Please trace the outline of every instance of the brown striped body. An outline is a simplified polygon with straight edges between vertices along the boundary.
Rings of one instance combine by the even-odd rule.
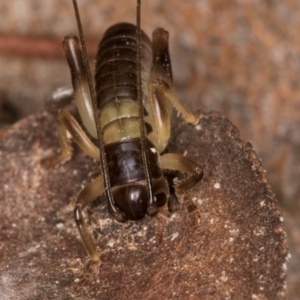
[[[141,151],[139,116],[137,97],[137,64],[136,26],[126,23],[120,23],[109,28],[104,35],[100,43],[96,61],[96,73],[95,77],[97,102],[100,112],[100,119],[108,168],[112,194],[116,205],[132,220],[143,218],[147,211],[147,189]],[[158,154],[154,146],[147,138],[149,165],[153,192],[156,206],[161,206],[165,204],[169,195],[169,187],[160,168]],[[144,106],[147,115],[152,116],[150,109],[147,105],[148,83],[152,61],[151,41],[142,31],[142,83]],[[151,124],[146,124],[147,129],[151,128]]]
[[[100,43],[96,59],[96,73],[95,77],[96,87],[96,94],[98,106],[100,110],[109,103],[115,101],[118,99],[130,99],[137,101],[137,73],[136,34],[136,26],[128,23],[119,23],[109,28],[105,33]],[[141,63],[142,67],[142,82],[144,94],[147,94],[147,86],[152,60],[152,55],[151,42],[147,35],[142,31],[142,59]]]

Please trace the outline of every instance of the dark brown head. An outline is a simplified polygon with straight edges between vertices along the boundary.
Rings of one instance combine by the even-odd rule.
[[[124,185],[117,188],[112,191],[114,201],[117,207],[123,212],[124,212],[129,220],[139,220],[145,217],[147,213],[148,204],[148,200],[147,187],[143,184],[134,184],[130,184]],[[166,203],[167,199],[167,195],[164,193],[159,193],[154,196],[155,207],[162,206]]]

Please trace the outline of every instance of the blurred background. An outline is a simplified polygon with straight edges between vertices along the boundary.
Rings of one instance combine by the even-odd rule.
[[[251,141],[263,164],[271,185],[284,212],[289,244],[292,255],[288,267],[288,299],[300,299],[300,165],[300,33],[300,2],[295,0],[278,1],[266,0],[212,0],[171,0],[144,0],[142,4],[142,28],[150,37],[155,27],[163,27],[170,32],[170,48],[175,88],[192,109],[217,110],[227,116],[239,129],[242,139]],[[55,89],[65,86],[71,87],[70,75],[63,53],[61,43],[64,36],[70,34],[78,34],[71,1],[51,0],[47,1],[31,0],[2,0],[0,6],[0,120],[3,128],[30,114],[43,110],[47,99]],[[101,0],[78,0],[90,58],[94,57],[99,40],[107,27],[117,22],[125,21],[135,23],[136,0],[121,1]]]

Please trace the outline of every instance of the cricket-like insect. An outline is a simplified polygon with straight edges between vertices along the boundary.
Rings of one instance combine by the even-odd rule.
[[[160,27],[153,32],[152,42],[140,28],[140,0],[137,6],[137,26],[126,23],[119,23],[109,28],[105,33],[100,43],[96,59],[95,90],[93,89],[81,24],[76,0],[73,1],[80,37],[80,45],[77,36],[66,36],[63,45],[71,72],[74,96],[83,124],[91,136],[98,139],[100,145],[96,147],[77,122],[67,110],[59,110],[57,114],[57,124],[60,146],[60,154],[42,160],[42,164],[48,167],[69,159],[73,152],[67,136],[67,131],[81,149],[93,158],[101,161],[102,174],[86,185],[77,198],[74,211],[75,220],[84,246],[89,256],[91,269],[98,273],[100,262],[100,256],[83,217],[82,210],[100,195],[106,193],[109,212],[119,222],[142,219],[145,215],[156,215],[158,207],[165,205],[169,197],[169,186],[161,170],[166,169],[189,173],[189,176],[175,184],[175,192],[179,193],[190,187],[202,178],[203,172],[199,164],[180,154],[170,153],[158,155],[164,151],[170,137],[171,112],[173,105],[188,123],[197,123],[200,113],[191,113],[178,96],[172,85],[172,74],[168,48],[168,32]]]

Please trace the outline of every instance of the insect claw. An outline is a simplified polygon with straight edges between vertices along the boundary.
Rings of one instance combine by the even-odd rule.
[[[192,187],[203,178],[203,174],[202,170],[201,173],[199,170],[198,174],[190,176],[186,178],[178,180],[174,183],[174,187],[176,194],[180,195],[181,194],[186,190]]]
[[[119,210],[115,212],[113,212],[113,216],[115,220],[121,223],[122,223],[126,222],[128,218],[127,217],[125,213]]]
[[[84,287],[91,283],[91,282],[94,278],[98,276],[99,272],[99,268],[101,264],[100,260],[95,261],[91,260],[89,260],[87,264],[84,272],[77,284],[78,287]]]
[[[87,275],[83,275],[83,276],[76,284],[77,287],[79,288],[86,287],[90,281],[90,278],[87,278]]]
[[[198,109],[194,114],[195,118],[195,122],[193,122],[193,125],[197,125],[199,122],[203,114],[203,111],[200,109]]]

